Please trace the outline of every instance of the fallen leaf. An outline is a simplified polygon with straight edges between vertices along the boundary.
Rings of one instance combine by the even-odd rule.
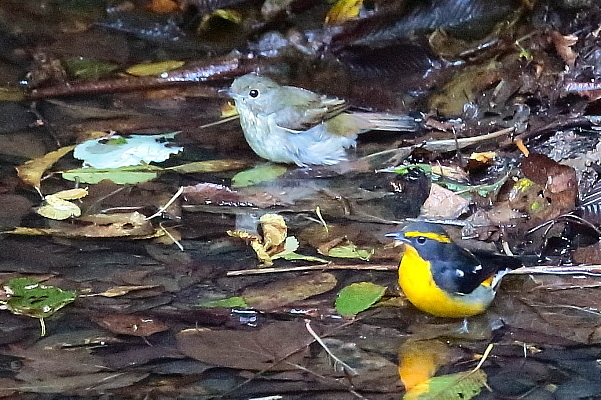
[[[57,198],[67,200],[71,200],[80,199],[88,195],[88,189],[86,188],[76,188],[74,189],[64,190],[53,194],[51,195]]]
[[[308,352],[308,346],[314,339],[307,331],[303,323],[294,321],[279,321],[255,330],[222,330],[202,328],[189,329],[182,331],[176,335],[178,349],[184,354],[197,360],[223,367],[253,370],[287,371],[299,369],[296,364],[303,365],[303,360]]]
[[[100,317],[93,317],[92,319],[100,326],[114,333],[134,336],[145,337],[160,332],[165,331],[169,329],[168,325],[153,317],[147,317],[130,314],[113,314]]]
[[[235,170],[243,168],[247,166],[247,162],[231,159],[220,159],[222,160],[199,161],[171,167],[165,168],[165,170],[178,172],[179,173],[205,173]]]
[[[235,296],[237,297],[231,297],[223,299],[213,300],[204,302],[199,304],[199,307],[216,308],[238,308],[236,307],[245,308],[249,306],[245,301],[243,297]]]
[[[76,292],[61,289],[56,287],[43,285],[29,278],[19,277],[21,278],[13,278],[4,285],[4,289],[8,298],[4,303],[8,309],[14,314],[21,315],[26,315],[40,320],[41,330],[41,336],[45,336],[46,332],[44,318],[51,316],[58,310],[74,301],[76,297]]]
[[[130,135],[126,137],[118,135],[111,135],[101,138],[88,140],[75,146],[74,151],[74,157],[83,161],[84,167],[91,167],[99,169],[111,169],[143,165],[152,162],[161,162],[167,160],[172,155],[180,152],[184,149],[181,147],[170,145],[170,142],[178,132],[169,133],[154,135]]]
[[[63,307],[75,300],[76,296],[76,291],[63,290],[56,287],[44,285],[28,278],[21,277],[19,278],[13,278],[4,285],[4,289],[8,297],[6,304],[9,310],[15,314],[21,315],[25,315],[36,318],[42,318],[50,316]]]
[[[182,194],[185,200],[191,204],[198,204],[222,206],[253,207],[265,208],[277,205],[284,205],[279,199],[268,193],[262,192],[253,192],[251,193],[239,191],[235,191],[226,186],[210,183],[200,183],[193,186],[185,186]]]
[[[61,158],[75,148],[75,146],[66,146],[35,159],[28,161],[20,166],[16,167],[18,175],[24,183],[40,189],[41,180],[43,173]]]
[[[316,274],[302,275],[297,277],[285,280],[281,280],[267,284],[263,284],[257,288],[248,288],[244,290],[241,296],[248,305],[256,309],[267,310],[277,308],[317,295],[324,293],[334,288],[337,283],[335,276],[329,273],[318,273]]]
[[[262,238],[258,235],[247,233],[249,232],[238,230],[232,231],[228,230],[226,233],[230,236],[242,239],[246,241],[253,249],[257,255],[257,257],[261,264],[266,267],[273,265],[272,257],[265,249],[263,245]]]
[[[451,191],[433,183],[431,186],[430,193],[428,197],[422,206],[421,212],[423,217],[427,218],[456,219],[460,216],[468,211],[469,201]]]
[[[268,267],[274,264],[272,260],[291,253],[298,248],[298,241],[293,237],[287,237],[287,227],[283,217],[277,214],[264,214],[260,219],[263,235],[263,237],[240,230],[232,231],[226,231],[229,236],[240,238],[245,240],[255,251],[259,260],[264,267]]]
[[[348,317],[353,316],[369,308],[385,294],[386,287],[374,284],[370,282],[360,282],[358,283],[354,283],[342,289],[338,294],[335,304],[336,310],[342,315]]]
[[[233,102],[228,102],[222,106],[221,109],[221,113],[220,117],[222,118],[226,118],[231,117],[238,115],[238,112]]]
[[[160,285],[140,285],[136,286],[118,286],[112,287],[108,289],[103,292],[94,294],[98,296],[111,297],[116,297],[124,295],[134,291],[157,288]]]
[[[259,183],[272,181],[284,174],[288,170],[285,166],[274,164],[265,164],[237,173],[232,179],[232,188],[239,188],[255,185]]]
[[[136,212],[132,213],[102,214],[94,215],[90,215],[74,220],[69,223],[54,222],[54,228],[38,228],[18,227],[5,233],[17,235],[40,236],[52,236],[72,238],[92,237],[99,238],[110,238],[119,237],[133,240],[154,238],[165,234],[163,229],[155,229],[145,216],[139,213]]]
[[[75,57],[69,57],[62,60],[61,61],[69,75],[78,79],[97,80],[120,68],[120,65],[116,63],[105,62],[94,59],[79,56]]]
[[[346,244],[334,247],[329,250],[327,254],[328,256],[340,258],[355,258],[363,260],[368,261],[370,257],[374,254],[374,250],[359,249],[356,245],[348,241]]]
[[[79,217],[81,214],[81,209],[75,204],[71,202],[52,195],[45,196],[43,204],[36,210],[36,213],[47,218],[57,220],[63,220],[74,217]]]
[[[117,184],[135,184],[149,181],[156,178],[163,171],[160,167],[142,165],[138,166],[104,169],[86,168],[75,169],[62,172],[62,177],[67,180],[72,181],[77,181],[82,183],[95,184],[107,179]]]
[[[551,31],[550,34],[551,38],[556,50],[559,55],[564,61],[568,67],[573,68],[575,63],[575,59],[577,58],[577,54],[572,48],[578,41],[578,36],[573,34],[567,35],[563,35],[556,31]]]
[[[339,25],[350,20],[357,18],[360,10],[363,4],[363,0],[338,0],[332,7],[329,11],[325,19],[325,25]]]
[[[281,245],[286,240],[287,234],[287,226],[284,219],[281,215],[269,213],[262,216],[259,221],[261,225],[263,236],[263,245],[267,252],[270,252]]]
[[[182,67],[186,63],[182,61],[170,60],[172,61],[165,61],[152,63],[148,63],[138,64],[133,66],[126,69],[126,72],[131,75],[138,76],[154,76]]]

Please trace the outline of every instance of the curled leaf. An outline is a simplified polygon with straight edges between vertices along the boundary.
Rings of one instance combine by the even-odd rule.
[[[25,183],[34,187],[39,188],[41,183],[41,179],[44,172],[65,155],[74,149],[76,146],[66,146],[35,159],[30,160],[20,166],[16,167],[19,178]]]
[[[54,195],[49,195],[44,198],[44,203],[36,211],[37,214],[50,219],[59,220],[64,220],[73,217],[79,217],[81,214],[81,210],[77,205]]]

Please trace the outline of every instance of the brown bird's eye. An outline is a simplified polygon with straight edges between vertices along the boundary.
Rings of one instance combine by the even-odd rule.
[[[255,98],[259,96],[259,91],[255,89],[253,89],[249,91],[249,96],[253,98]]]
[[[420,236],[416,238],[416,240],[418,244],[422,244],[426,243],[426,237]]]

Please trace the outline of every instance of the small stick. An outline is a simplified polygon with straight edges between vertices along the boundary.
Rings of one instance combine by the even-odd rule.
[[[321,264],[321,265],[293,267],[287,268],[278,267],[274,268],[262,268],[230,271],[225,275],[230,276],[234,276],[251,275],[272,273],[287,272],[314,271],[312,270],[364,270],[387,271],[396,271],[398,267],[396,264],[392,265],[381,264],[379,265],[345,265]]]
[[[340,359],[334,355],[331,351],[323,341],[312,328],[310,324],[311,320],[305,318],[305,324],[306,328],[309,333],[315,340],[326,352],[335,362],[333,363],[341,365],[352,377],[358,375],[357,371]]]
[[[173,204],[178,197],[182,194],[184,190],[184,186],[180,186],[178,190],[167,203],[163,206],[159,208],[159,210],[150,216],[145,218],[145,220],[149,220],[154,218],[158,216],[164,212],[167,208]]]

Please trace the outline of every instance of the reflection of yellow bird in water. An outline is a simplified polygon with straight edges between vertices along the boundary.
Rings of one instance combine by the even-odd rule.
[[[520,263],[512,257],[491,254],[490,257],[479,259],[474,254],[451,241],[446,231],[436,224],[422,222],[408,224],[401,232],[386,235],[404,244],[405,250],[399,266],[399,283],[408,300],[419,309],[436,316],[459,318],[467,317],[484,312],[493,300],[500,280],[509,270],[519,267]]]

